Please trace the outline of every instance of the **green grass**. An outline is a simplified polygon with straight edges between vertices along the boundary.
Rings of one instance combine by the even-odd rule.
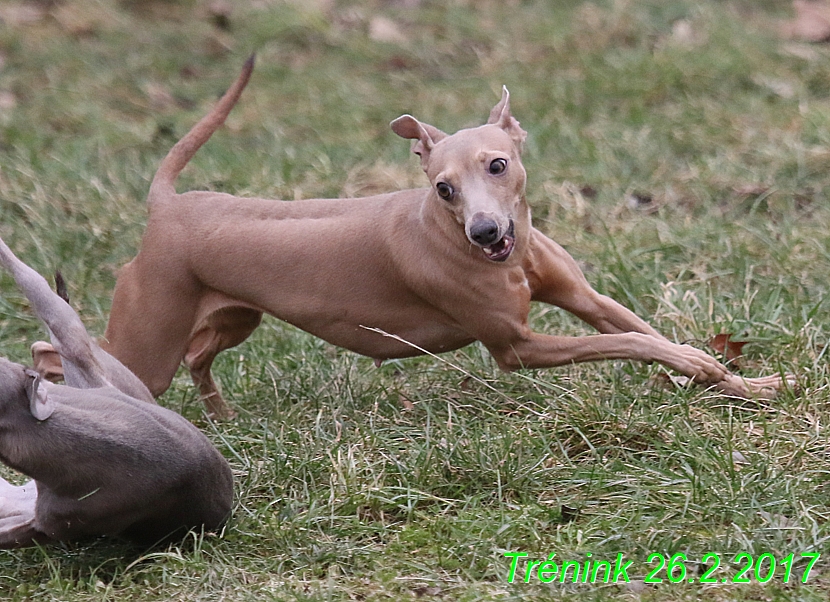
[[[159,401],[199,424],[233,465],[237,496],[233,518],[220,535],[193,535],[179,545],[145,552],[103,540],[0,553],[0,597],[11,600],[736,600],[825,600],[830,589],[828,507],[830,492],[828,334],[830,319],[830,49],[780,40],[776,24],[789,16],[787,3],[715,0],[422,2],[410,9],[402,2],[235,2],[228,32],[215,27],[204,1],[81,0],[57,4],[38,20],[22,20],[15,1],[0,9],[0,195],[0,234],[22,258],[45,275],[61,268],[75,305],[93,333],[104,331],[116,269],[136,254],[146,217],[144,197],[159,160],[229,84],[250,51],[259,54],[254,78],[224,129],[197,155],[179,185],[282,198],[355,195],[425,183],[407,143],[390,132],[388,122],[406,111],[447,131],[482,122],[506,83],[515,113],[529,133],[525,162],[535,223],[571,251],[597,289],[619,299],[676,341],[699,340],[726,331],[750,340],[742,368],[748,376],[784,370],[798,374],[800,390],[766,403],[735,402],[699,389],[667,389],[659,368],[622,361],[503,375],[479,345],[444,356],[387,363],[381,368],[269,318],[248,342],[220,356],[214,372],[240,417],[231,423],[209,424],[185,373]],[[643,585],[649,554],[687,554],[689,575],[696,577],[704,553],[721,554],[718,578],[735,575],[734,555],[772,553],[780,565],[769,584],[675,584]],[[570,560],[626,558],[633,561],[629,586],[507,581],[511,551]],[[44,336],[8,277],[3,275],[0,320],[3,356],[25,363],[29,343]],[[558,309],[538,306],[531,317],[536,330],[579,335],[590,330]],[[803,585],[799,562],[791,584],[782,584],[781,559],[813,550],[825,554]],[[406,40],[387,42],[367,35],[378,16],[397,23]],[[654,200],[639,207],[630,200],[634,193]]]

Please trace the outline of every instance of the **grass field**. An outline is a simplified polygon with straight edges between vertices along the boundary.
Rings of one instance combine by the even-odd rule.
[[[830,445],[826,429],[830,419],[830,304],[830,47],[781,39],[778,24],[791,16],[787,2],[741,0],[435,1],[238,0],[229,16],[208,1],[79,0],[45,4],[0,2],[0,234],[22,259],[46,275],[62,269],[74,304],[94,334],[104,332],[116,269],[135,254],[143,231],[146,191],[159,160],[228,85],[252,50],[258,55],[255,74],[237,109],[182,176],[180,186],[286,198],[357,195],[426,183],[415,156],[388,128],[389,121],[406,112],[448,131],[483,122],[506,83],[515,114],[529,134],[525,163],[535,224],[575,255],[595,288],[620,300],[671,338],[701,345],[716,332],[749,341],[739,368],[748,376],[787,370],[798,375],[799,388],[772,402],[744,402],[668,385],[660,367],[621,361],[504,375],[479,345],[437,358],[391,361],[380,367],[269,318],[246,343],[221,355],[213,372],[240,416],[232,422],[209,423],[185,373],[159,401],[200,425],[233,465],[237,496],[233,517],[223,532],[150,552],[103,540],[0,553],[0,598],[11,600],[686,600],[826,600],[830,589]],[[524,582],[526,561],[509,584],[511,552],[527,552],[528,559],[631,560],[628,584]],[[25,363],[30,343],[45,336],[8,277],[0,280],[0,336],[3,356]],[[554,308],[538,306],[531,317],[537,331],[577,335],[590,333],[579,321]],[[739,553],[778,560],[769,582],[733,583]],[[643,583],[657,563],[650,554],[687,556],[683,582]],[[722,559],[713,584],[700,584],[708,552]],[[823,554],[802,584],[807,553]],[[784,583],[784,561],[793,553],[791,582]]]

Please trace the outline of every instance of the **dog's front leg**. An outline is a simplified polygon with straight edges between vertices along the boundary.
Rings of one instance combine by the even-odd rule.
[[[526,270],[534,301],[540,301],[558,306],[575,315],[602,333],[613,334],[628,332],[640,332],[660,339],[667,340],[651,326],[631,311],[612,299],[595,291],[590,285],[576,262],[561,246],[534,229],[531,235],[531,243]]]
[[[545,368],[592,361],[625,359],[659,363],[682,374],[696,384],[712,386],[726,395],[743,398],[754,396],[767,397],[772,396],[782,387],[782,380],[779,376],[745,379],[729,372],[727,368],[711,356],[693,346],[676,344],[661,338],[638,332],[593,335],[581,337],[568,337],[545,335],[528,331],[525,335],[507,345],[488,345],[489,350],[501,368],[509,371],[521,368]],[[787,384],[793,386],[792,376],[787,375]]]
[[[640,353],[648,355],[650,349],[666,359],[629,356],[619,356],[646,361],[658,361],[670,367],[674,362],[687,363],[682,358],[689,355],[687,345],[675,345],[631,311],[612,299],[595,291],[590,285],[575,261],[562,247],[537,231],[533,229],[526,270],[533,299],[558,306],[572,313],[604,334],[641,333],[671,346],[660,345],[654,348],[646,338],[639,344],[647,343]],[[687,373],[686,369],[674,368],[698,383],[710,383],[727,394],[740,397],[752,396],[771,397],[786,384],[791,387],[796,383],[793,375],[745,378],[729,373],[727,369],[718,363],[721,378],[712,380],[710,369],[700,373]],[[702,361],[700,355],[710,357],[695,349],[697,361]],[[684,349],[681,353],[677,348]]]
[[[508,370],[523,368],[545,368],[592,361],[623,359],[637,360],[645,362],[658,362],[677,371],[700,384],[718,384],[725,380],[729,374],[728,370],[715,359],[702,351],[691,346],[675,344],[663,339],[639,332],[593,335],[581,337],[566,337],[541,334],[525,329],[522,335],[507,345],[487,345],[501,368]],[[730,390],[734,395],[740,392]],[[725,386],[732,386],[727,382]]]

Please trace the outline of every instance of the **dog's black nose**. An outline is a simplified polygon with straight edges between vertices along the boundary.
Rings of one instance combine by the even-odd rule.
[[[497,241],[499,236],[499,228],[495,221],[491,219],[482,219],[475,222],[470,228],[470,236],[473,241],[480,245],[485,246],[489,245]]]

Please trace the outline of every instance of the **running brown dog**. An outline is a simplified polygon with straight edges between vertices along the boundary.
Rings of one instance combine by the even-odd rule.
[[[216,354],[245,340],[267,312],[333,344],[378,360],[449,351],[481,340],[503,370],[552,367],[593,360],[624,359],[660,362],[702,385],[710,385],[733,396],[772,395],[784,382],[780,376],[746,379],[734,375],[712,357],[692,346],[673,344],[625,307],[593,290],[568,252],[533,227],[525,193],[526,174],[520,156],[526,133],[511,114],[507,89],[483,126],[447,134],[406,114],[390,124],[396,134],[411,140],[431,186],[362,198],[309,200],[287,202],[200,191],[177,194],[174,185],[179,173],[222,123],[238,99],[253,70],[252,58],[216,107],[170,150],[155,176],[148,195],[149,217],[140,252],[118,274],[111,314],[102,346],[129,367],[157,396],[166,391],[180,363],[184,362],[213,416],[231,415],[209,373]],[[533,333],[527,323],[531,300],[553,304],[571,312],[604,334],[576,338]],[[45,371],[51,360],[41,349],[39,364]]]

